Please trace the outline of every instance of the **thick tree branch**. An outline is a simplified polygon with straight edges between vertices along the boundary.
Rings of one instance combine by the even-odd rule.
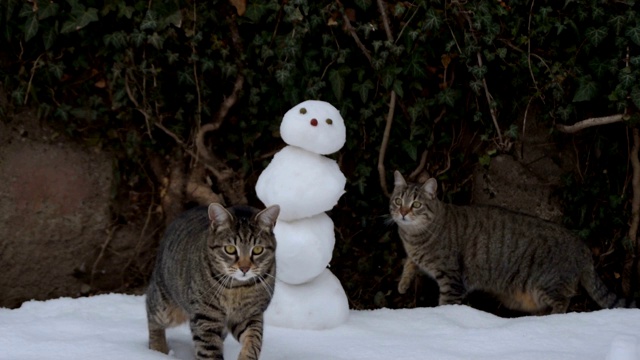
[[[557,124],[556,127],[559,131],[566,133],[575,133],[579,131],[589,127],[619,122],[624,120],[624,114],[618,114],[614,115],[604,117],[591,118],[580,121],[572,125]]]

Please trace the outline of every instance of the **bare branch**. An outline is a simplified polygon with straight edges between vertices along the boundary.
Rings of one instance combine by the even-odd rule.
[[[384,195],[388,197],[390,196],[387,186],[384,161],[386,154],[386,150],[388,145],[393,118],[395,109],[396,97],[396,93],[391,90],[390,97],[389,109],[386,120],[386,124],[380,149],[377,168],[379,173],[380,183]]]
[[[487,103],[492,120],[498,136],[498,145],[500,148],[504,148],[506,144],[503,141],[502,137],[501,130],[498,123],[496,110],[493,104],[494,102],[493,97],[490,92],[487,84],[486,77],[482,76],[482,82],[483,86]],[[464,16],[468,23],[473,37],[477,40],[474,32],[473,31],[473,24],[468,12],[461,8],[461,12]],[[482,68],[483,66],[482,56],[479,50],[476,54],[477,56],[477,62],[479,67]]]
[[[346,27],[358,47],[363,53],[368,60],[371,65],[373,65],[372,57],[369,52],[364,45],[360,40],[355,30],[351,24],[342,4],[339,0],[335,1],[339,6],[341,10],[342,17]]]
[[[638,128],[633,128],[633,145],[630,158],[633,170],[632,183],[633,196],[632,203],[632,217],[629,232],[629,237],[635,244],[637,237],[638,227],[640,223],[640,161],[639,157],[640,147],[640,133]]]
[[[387,40],[392,41],[393,41],[393,36],[391,31],[389,22],[388,17],[386,11],[386,5],[383,0],[377,0],[377,5],[383,21],[383,25],[387,36]]]
[[[424,150],[422,153],[421,158],[419,164],[415,170],[409,175],[408,179],[412,180],[412,181],[423,171],[425,167],[428,154],[428,150]]]
[[[618,114],[614,115],[604,117],[591,118],[580,121],[572,125],[557,124],[556,127],[559,131],[566,133],[575,133],[586,128],[594,126],[609,124],[624,121],[624,114]]]
[[[383,193],[387,197],[391,197],[387,187],[386,176],[386,172],[384,162],[388,145],[395,110],[396,100],[396,92],[391,89],[389,108],[386,119],[386,123],[382,141],[379,153],[378,164],[378,168],[380,183]],[[386,5],[383,0],[378,0],[377,3],[383,22],[388,41],[393,42],[393,35],[390,28],[388,17],[386,13]]]
[[[637,128],[633,128],[633,146],[630,155],[630,161],[633,169],[632,184],[633,197],[632,200],[632,214],[630,226],[628,234],[629,239],[632,245],[632,252],[627,256],[623,270],[622,286],[624,294],[628,297],[633,296],[637,286],[636,282],[638,267],[638,255],[640,242],[638,240],[638,227],[640,223],[640,161],[639,157],[640,147],[640,130]]]

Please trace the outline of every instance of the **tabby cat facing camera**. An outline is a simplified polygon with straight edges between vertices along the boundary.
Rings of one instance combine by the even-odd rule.
[[[223,343],[228,331],[242,344],[238,360],[254,360],[259,358],[262,346],[263,314],[272,298],[275,281],[275,256],[276,242],[273,230],[280,208],[275,204],[261,211],[251,207],[241,206],[226,208],[214,202],[208,207],[198,207],[187,211],[169,225],[161,242],[154,271],[146,295],[146,301],[149,335],[149,348],[168,354],[165,329],[189,321],[197,359],[223,359]]]
[[[439,304],[460,304],[469,291],[480,290],[494,295],[508,308],[536,314],[563,313],[567,311],[571,299],[582,285],[590,296],[603,308],[635,306],[634,302],[627,304],[608,290],[595,271],[589,249],[583,242],[568,230],[559,225],[530,216],[491,206],[457,206],[443,203],[436,197],[437,183],[432,177],[424,184],[407,183],[397,170],[394,174],[394,189],[390,201],[390,215],[396,224],[408,258],[405,263],[398,290],[404,294],[420,269],[435,279],[440,289]]]

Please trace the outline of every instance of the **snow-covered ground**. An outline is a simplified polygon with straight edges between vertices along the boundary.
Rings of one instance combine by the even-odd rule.
[[[298,330],[266,326],[262,356],[262,360],[314,360],[465,359],[477,359],[614,360],[640,360],[640,310],[634,309],[603,310],[598,312],[504,319],[464,306],[441,306],[443,307],[394,310],[351,311],[345,324],[331,330]],[[173,351],[172,358],[147,349],[146,317],[143,297],[115,294],[77,299],[59,299],[42,302],[31,301],[16,310],[0,309],[0,360],[55,359],[66,360],[82,359],[103,360],[123,359],[128,360],[193,359],[189,330],[185,325],[168,331],[169,344]],[[225,359],[236,359],[240,345],[229,337],[225,344]]]

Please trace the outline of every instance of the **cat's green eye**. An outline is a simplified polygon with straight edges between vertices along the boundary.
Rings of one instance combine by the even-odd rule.
[[[261,246],[254,246],[252,250],[253,255],[259,255],[263,253],[264,252],[264,248]]]
[[[400,206],[402,205],[402,199],[398,198],[397,197],[394,201],[395,205]]]
[[[224,247],[224,251],[228,254],[232,255],[236,253],[236,247],[232,245],[227,245]]]
[[[303,115],[307,113],[306,107],[305,109],[304,107],[300,109],[300,114],[304,114]]]
[[[412,204],[412,207],[418,209],[416,208],[420,208],[422,205],[422,203],[418,201],[414,201]]]

